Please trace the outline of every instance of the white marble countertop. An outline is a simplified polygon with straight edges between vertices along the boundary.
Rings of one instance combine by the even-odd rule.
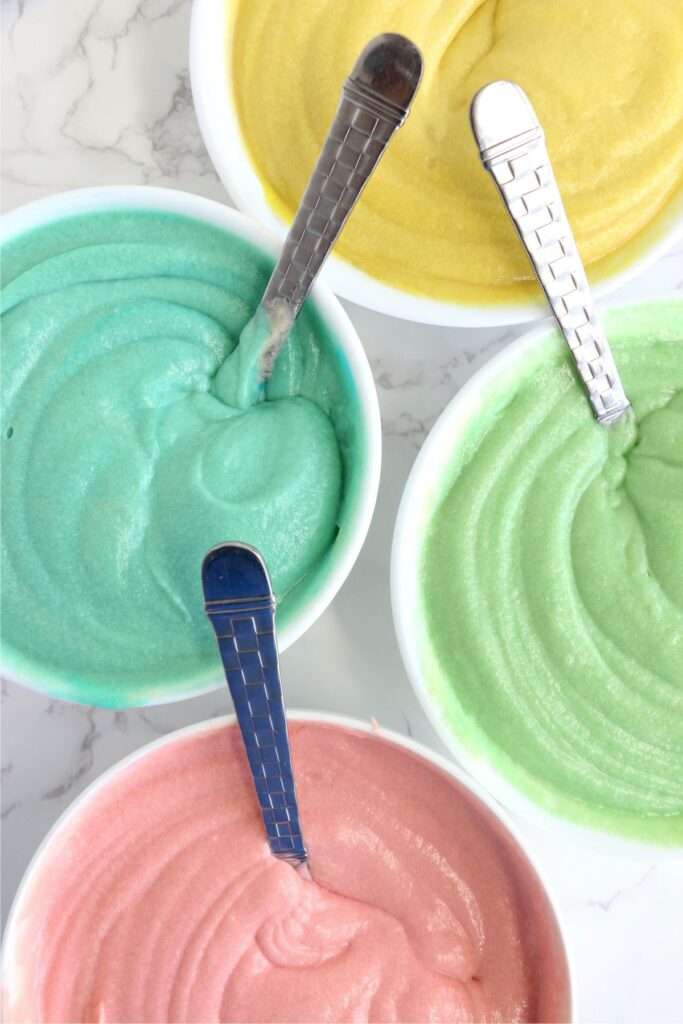
[[[193,111],[187,66],[189,0],[3,0],[3,210],[60,190],[95,184],[144,183],[184,189],[227,202],[201,142]],[[392,527],[403,485],[424,435],[454,393],[476,369],[523,329],[467,330],[426,327],[395,320],[345,304],[367,349],[378,387],[383,420],[384,460],[378,506],[367,543],[346,585],[323,617],[282,659],[289,706],[327,709],[377,721],[442,750],[415,699],[400,661],[391,621],[388,572]],[[519,821],[556,889],[565,916],[577,974],[579,1018],[590,1022],[683,1021],[683,859],[620,860],[597,854]],[[8,685],[3,688],[2,740],[3,826],[2,910],[4,923],[17,884],[38,842],[75,795],[120,757],[171,729],[228,711],[225,690],[166,707],[118,712],[69,705]],[[683,249],[678,248],[627,289],[629,296],[683,287]]]

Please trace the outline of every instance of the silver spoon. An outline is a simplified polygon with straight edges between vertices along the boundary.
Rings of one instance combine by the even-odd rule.
[[[302,838],[281,681],[275,629],[275,600],[266,566],[260,554],[252,547],[237,542],[213,547],[205,557],[202,568],[202,580],[206,612],[214,628],[225,673],[245,747],[270,848],[275,857],[299,864],[307,862],[307,852]]]
[[[570,350],[597,420],[606,424],[613,422],[630,408],[604,331],[601,325],[582,262],[579,256],[550,163],[542,130],[531,104],[522,89],[512,82],[499,81],[487,85],[476,94],[470,108],[471,123],[485,169],[491,173],[501,196]]]
[[[362,51],[344,84],[339,107],[259,307],[241,334],[239,343],[216,375],[216,391],[223,400],[243,408],[255,404],[261,395],[264,384],[318,273],[393,134],[405,121],[422,75],[422,58],[419,50],[408,38],[388,32],[371,40]]]

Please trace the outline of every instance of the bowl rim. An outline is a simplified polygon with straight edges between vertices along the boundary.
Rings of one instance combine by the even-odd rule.
[[[189,65],[194,106],[202,138],[218,176],[237,207],[282,239],[290,226],[268,204],[264,189],[249,157],[239,125],[232,94],[229,48],[226,44],[230,14],[230,0],[193,0],[190,27]],[[423,324],[458,327],[499,327],[530,323],[548,315],[548,308],[539,288],[537,300],[510,304],[470,304],[442,301],[414,294],[383,283],[332,252],[321,272],[322,278],[340,297],[377,312]],[[596,281],[592,289],[596,298],[611,293],[641,274],[683,237],[683,189],[669,199],[665,210],[643,231],[642,250],[618,269]]]
[[[279,651],[283,652],[298,640],[325,611],[345,582],[365,543],[375,507],[379,486],[382,440],[378,397],[368,359],[357,332],[339,301],[324,282],[317,280],[314,285],[309,299],[330,330],[347,364],[356,390],[363,429],[364,465],[342,545],[333,564],[316,593],[307,599],[278,634]],[[78,213],[117,208],[140,208],[180,214],[225,230],[243,239],[272,258],[277,258],[281,247],[279,241],[264,228],[240,212],[213,200],[180,190],[143,185],[106,185],[64,191],[28,202],[0,217],[0,242],[4,242],[37,226]],[[21,655],[9,654],[4,644],[1,669],[3,677],[44,695],[52,696],[49,683],[60,676],[33,663],[25,664]],[[223,673],[193,676],[173,694],[156,695],[153,699],[116,705],[123,708],[161,705],[205,694],[225,685]],[[202,685],[193,687],[188,682],[192,678],[203,679]],[[70,703],[85,703],[71,698]]]
[[[478,754],[468,749],[448,726],[431,696],[420,657],[414,626],[414,610],[418,597],[418,575],[415,569],[416,537],[424,535],[424,519],[434,502],[425,494],[429,479],[438,479],[453,448],[453,442],[480,407],[480,393],[500,374],[511,369],[546,339],[561,337],[554,324],[546,322],[535,327],[507,345],[472,375],[448,403],[429,432],[412,466],[401,497],[393,531],[390,565],[390,590],[394,629],[403,664],[414,692],[429,722],[456,762],[509,810],[546,831],[600,853],[627,859],[651,858],[654,854],[661,859],[680,859],[683,847],[634,838],[577,822],[542,807],[506,778],[488,759],[485,752]],[[601,304],[601,312],[618,311],[660,302],[683,302],[683,293],[675,291],[646,293],[639,297]]]
[[[288,722],[325,724],[381,738],[421,758],[450,776],[487,809],[515,842],[535,875],[548,903],[556,924],[567,972],[568,1022],[577,1020],[577,994],[575,965],[564,913],[554,889],[529,842],[520,832],[506,810],[488,790],[449,759],[414,739],[378,725],[374,720],[366,721],[342,714],[312,709],[291,709],[286,712]],[[160,748],[189,737],[237,725],[236,714],[227,714],[219,717],[200,721],[171,731],[144,744],[105,769],[65,807],[40,842],[25,868],[14,896],[7,919],[2,944],[2,990],[6,972],[11,969],[14,920],[19,918],[22,903],[43,857],[54,838],[88,800],[95,798],[100,788],[131,765]]]

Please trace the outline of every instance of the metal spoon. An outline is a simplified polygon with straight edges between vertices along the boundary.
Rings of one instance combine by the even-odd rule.
[[[476,94],[470,108],[471,123],[485,169],[491,173],[501,196],[570,350],[597,420],[606,424],[613,422],[630,408],[590,290],[586,274],[575,244],[549,160],[543,132],[531,104],[521,88],[512,82],[500,81],[487,85]]]
[[[215,630],[219,649],[247,755],[270,848],[275,857],[299,864],[306,862],[307,854],[302,837],[284,705],[275,630],[275,599],[264,560],[255,549],[245,544],[231,543],[218,546],[208,552],[201,567],[206,612]]]
[[[216,377],[216,392],[225,400],[244,408],[256,403],[272,371],[274,362],[317,275],[392,136],[405,120],[422,75],[422,58],[419,49],[402,35],[387,33],[374,38],[364,48],[344,84],[339,107],[259,307],[242,332],[238,346],[223,364]]]

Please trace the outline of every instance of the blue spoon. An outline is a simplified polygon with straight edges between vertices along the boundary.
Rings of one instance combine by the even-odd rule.
[[[275,629],[275,599],[266,567],[261,555],[252,547],[239,543],[228,543],[212,548],[205,557],[202,568],[202,578],[206,612],[215,630],[219,649],[252,774],[270,848],[274,856],[299,864],[307,862],[307,853],[302,837],[284,705]]]

